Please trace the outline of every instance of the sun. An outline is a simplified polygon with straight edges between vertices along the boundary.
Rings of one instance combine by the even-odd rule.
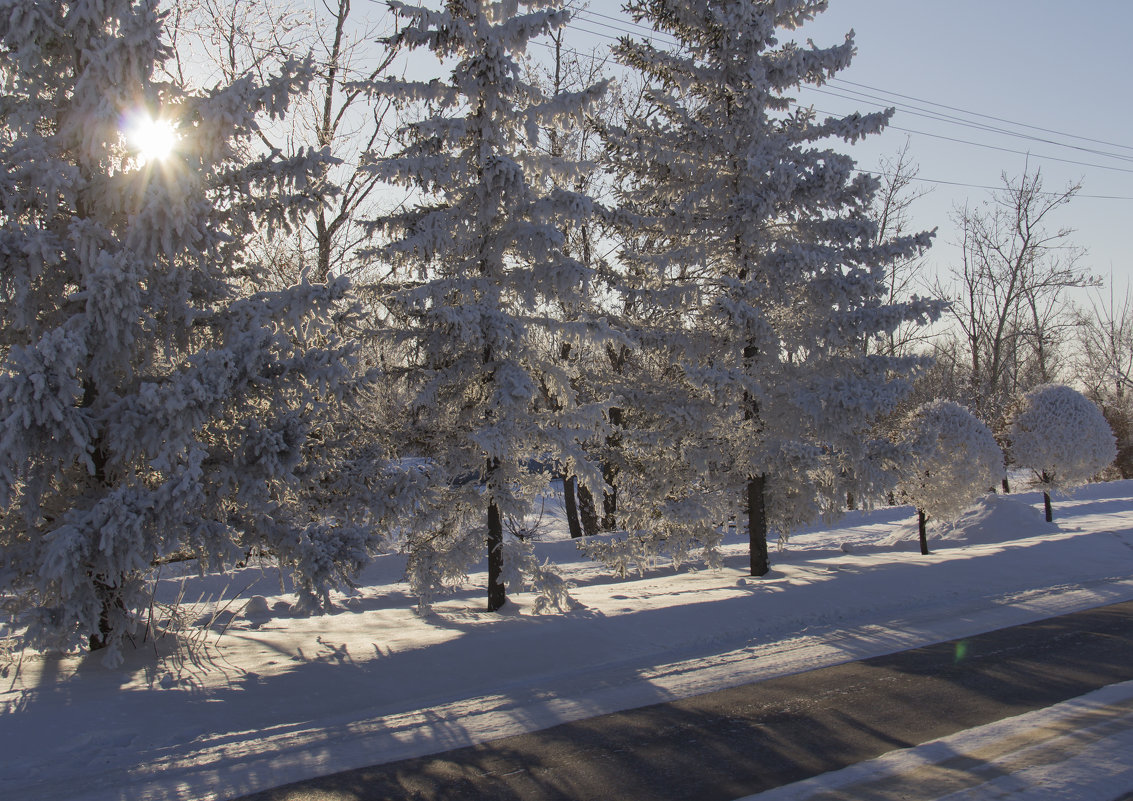
[[[161,162],[169,158],[176,147],[179,139],[175,126],[167,120],[153,118],[147,114],[141,113],[130,118],[123,132],[127,146],[135,152],[136,156],[141,164]]]

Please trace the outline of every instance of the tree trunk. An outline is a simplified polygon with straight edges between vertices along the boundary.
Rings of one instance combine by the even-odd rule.
[[[326,283],[329,277],[332,241],[332,234],[326,222],[325,212],[320,211],[315,220],[316,228],[317,262],[316,266],[315,279],[316,283]]]
[[[487,538],[488,556],[488,612],[495,612],[504,606],[507,600],[506,595],[506,589],[503,583],[503,536],[502,521],[499,509],[493,499],[488,506],[488,534]]]
[[[1009,482],[1007,477],[1003,477],[1001,484],[1002,488],[1004,494],[1010,494],[1010,489]]]
[[[1047,523],[1053,522],[1052,506],[1049,492],[1044,491],[1044,503],[1045,519]]]
[[[929,551],[927,543],[926,522],[926,515],[923,509],[918,509],[918,517],[919,537],[920,551],[922,555],[929,555]]]
[[[766,475],[749,478],[747,489],[750,575],[755,576],[765,576],[770,571],[767,540],[767,520],[764,493]]]
[[[569,532],[572,539],[581,538],[583,534],[576,495],[578,488],[577,476],[570,476],[563,479],[564,499],[564,508],[566,515]]]
[[[605,531],[611,531],[617,528],[616,516],[617,510],[617,488],[615,483],[617,475],[616,470],[612,470],[606,475],[609,488],[603,493],[603,516],[601,522],[601,528]]]
[[[599,522],[593,494],[585,485],[578,485],[578,493],[580,520],[584,536],[596,536],[599,532]]]
[[[119,590],[108,583],[103,575],[95,575],[92,571],[87,574],[91,578],[100,606],[98,632],[90,633],[88,643],[91,651],[99,650],[108,646],[113,627],[109,621],[112,608],[125,609]],[[100,490],[106,490],[109,486],[107,471],[108,458],[101,433],[97,436],[91,457],[94,467],[93,480]],[[85,378],[83,384],[84,393],[81,403],[82,408],[90,408],[94,406],[98,392],[94,382],[89,378]]]
[[[618,469],[610,460],[606,460],[602,467],[603,476],[608,486],[603,495],[603,517],[601,523],[602,529],[607,531],[614,530],[617,526],[616,518],[617,510],[617,487]],[[607,438],[607,447],[613,450],[620,445],[621,437],[618,431],[623,424],[623,410],[612,406],[609,411],[609,421],[615,432]]]
[[[89,635],[89,650],[94,651],[99,650],[108,646],[112,628],[109,617],[112,606],[124,610],[124,605],[120,596],[115,589],[100,578],[95,577],[93,581],[96,594],[100,601],[99,628],[98,632]]]

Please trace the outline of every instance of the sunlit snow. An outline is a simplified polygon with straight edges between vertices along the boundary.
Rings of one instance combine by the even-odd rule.
[[[212,623],[206,630],[185,626],[179,647],[172,636],[139,642],[120,670],[105,669],[97,656],[13,656],[1,669],[0,702],[5,710],[0,735],[0,798],[84,801],[170,797],[225,798],[306,777],[433,752],[622,709],[955,638],[1133,597],[1133,481],[1084,486],[1072,499],[1056,499],[1055,523],[1043,522],[1038,492],[983,497],[951,527],[929,534],[930,556],[918,554],[915,514],[909,506],[850,513],[834,528],[800,533],[773,560],[772,574],[759,580],[746,575],[746,537],[733,531],[726,536],[723,569],[674,571],[662,564],[622,581],[576,554],[553,498],[548,504],[536,553],[561,565],[579,607],[567,614],[533,615],[534,596],[518,593],[500,615],[483,612],[483,564],[469,576],[465,590],[438,602],[431,617],[419,618],[402,577],[404,558],[394,555],[375,560],[355,596],[336,596],[337,612],[323,617],[291,617],[292,602],[274,569],[249,567],[230,577],[169,576],[160,581],[159,598],[188,600],[187,621]]]

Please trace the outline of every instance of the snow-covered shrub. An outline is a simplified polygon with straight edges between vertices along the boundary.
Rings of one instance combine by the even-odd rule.
[[[533,543],[514,538],[510,535],[505,535],[504,548],[504,574],[502,578],[508,590],[516,593],[528,590],[537,594],[531,610],[536,614],[547,612],[569,612],[579,605],[570,595],[569,590],[575,586],[573,582],[563,579],[553,568],[548,560],[540,562],[534,552]]]
[[[1084,483],[1110,465],[1116,456],[1116,441],[1110,426],[1097,406],[1076,390],[1064,385],[1046,384],[1033,389],[1021,399],[1010,419],[1007,434],[1011,458],[1019,466],[1033,470],[1038,484],[1043,489],[1048,522],[1052,519],[1049,495],[1051,491],[1066,492]]]
[[[901,438],[908,449],[897,490],[914,506],[928,518],[940,522],[955,520],[977,498],[1001,479],[1004,472],[1004,456],[990,429],[964,406],[949,400],[936,400],[916,408],[906,417]]]

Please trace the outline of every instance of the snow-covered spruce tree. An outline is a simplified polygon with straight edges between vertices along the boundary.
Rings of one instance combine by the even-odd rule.
[[[850,63],[852,40],[825,49],[778,42],[779,29],[794,30],[826,7],[822,0],[632,0],[626,5],[633,18],[677,39],[676,49],[660,49],[652,40],[623,39],[616,49],[621,63],[642,73],[648,85],[649,112],[606,134],[609,154],[626,188],[626,220],[642,237],[621,256],[631,278],[636,276],[643,307],[662,308],[684,327],[663,340],[673,360],[665,372],[675,395],[667,408],[683,410],[687,393],[710,395],[714,413],[696,421],[691,437],[716,443],[717,457],[701,488],[727,491],[747,508],[753,575],[767,572],[766,535],[769,525],[781,536],[819,514],[837,514],[849,490],[866,502],[891,480],[885,474],[887,445],[869,434],[873,420],[895,407],[920,361],[888,354],[863,355],[862,340],[883,336],[909,320],[923,323],[939,314],[940,304],[916,299],[888,302],[887,266],[929,246],[930,233],[877,240],[869,208],[878,180],[855,172],[853,159],[824,145],[832,137],[850,143],[883,129],[888,113],[817,119],[812,110],[796,108],[790,93],[803,84],[820,84]]]
[[[571,175],[578,167],[569,157],[542,154],[537,147],[540,127],[570,125],[604,90],[603,84],[549,98],[522,77],[518,59],[532,38],[563,26],[569,16],[557,0],[449,0],[441,11],[392,3],[406,24],[393,42],[400,48],[429,48],[441,61],[454,61],[448,81],[378,83],[376,89],[407,101],[422,101],[430,114],[405,128],[403,151],[375,163],[382,178],[417,191],[417,206],[377,222],[391,240],[374,255],[395,265],[406,286],[388,299],[399,336],[413,357],[407,368],[415,388],[413,450],[402,455],[425,457],[435,486],[433,514],[418,516],[416,529],[405,531],[409,579],[423,610],[438,590],[459,580],[488,548],[488,611],[498,610],[506,601],[505,576],[519,576],[514,564],[505,571],[504,520],[523,516],[549,476],[532,468],[532,461],[557,464],[592,486],[601,486],[601,476],[586,458],[578,440],[602,428],[602,404],[577,404],[572,384],[576,362],[561,359],[551,342],[576,344],[604,336],[603,325],[581,316],[564,322],[561,308],[581,308],[591,271],[563,251],[563,228],[583,221],[596,210],[589,196],[552,187],[551,174]],[[549,570],[533,575],[552,603],[561,606],[564,597]]]
[[[1003,478],[1004,470],[1004,455],[992,432],[964,406],[949,400],[938,400],[918,406],[905,419],[901,428],[903,443],[906,454],[897,488],[903,497],[918,510],[920,553],[928,555],[926,520],[946,522],[956,519],[974,500]]]
[[[1084,483],[1110,465],[1116,456],[1115,436],[1099,408],[1079,392],[1065,385],[1045,384],[1034,388],[1020,399],[1010,418],[1007,430],[1008,450],[1014,463],[1032,470],[1044,494],[1045,517],[1048,523],[1053,521],[1050,492],[1065,493]]]
[[[264,226],[286,228],[320,198],[307,184],[325,157],[308,152],[287,160],[251,155],[260,119],[279,115],[305,78],[300,65],[260,86],[247,79],[202,95],[189,95],[155,77],[168,55],[156,0],[0,0],[0,316],[0,594],[28,626],[29,641],[47,647],[104,646],[112,664],[149,601],[146,580],[153,564],[173,554],[199,557],[202,571],[231,566],[255,548],[274,555],[292,571],[306,601],[316,601],[362,559],[367,535],[334,509],[315,514],[307,491],[322,481],[319,452],[324,410],[342,400],[354,380],[351,349],[335,340],[334,328],[351,320],[342,285],[299,285],[280,292],[255,291],[259,268],[244,251],[247,239]],[[151,115],[166,122],[150,129],[176,146],[167,159],[134,151],[128,126]]]

